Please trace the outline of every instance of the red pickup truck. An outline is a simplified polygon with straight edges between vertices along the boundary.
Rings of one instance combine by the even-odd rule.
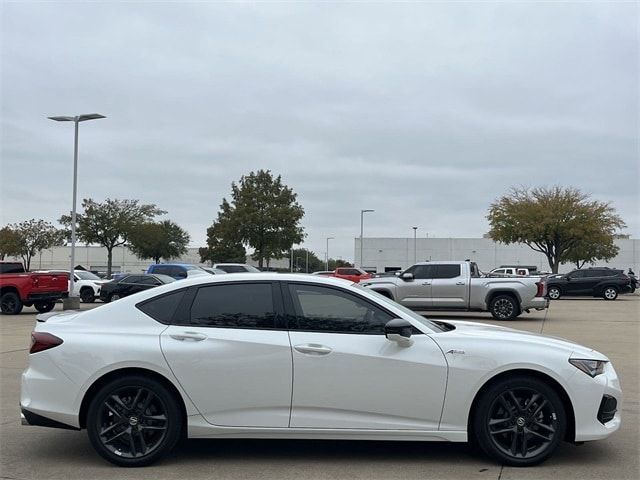
[[[56,301],[68,295],[68,274],[30,273],[25,271],[21,262],[0,262],[0,311],[4,314],[19,314],[25,305],[29,307],[33,306],[41,313],[52,311]]]
[[[349,267],[337,267],[331,276],[347,280],[356,283],[360,282],[362,280],[372,278],[370,274],[363,270],[359,268]]]

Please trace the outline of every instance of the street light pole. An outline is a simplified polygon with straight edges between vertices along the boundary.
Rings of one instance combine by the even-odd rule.
[[[414,236],[414,264],[418,263],[417,262],[417,231],[418,227],[417,226],[413,226]]]
[[[360,244],[360,263],[359,267],[362,268],[363,266],[363,221],[364,213],[373,212],[374,212],[374,210],[368,209],[364,209],[360,211],[362,212],[361,213]]]
[[[79,297],[74,296],[75,280],[74,282],[75,259],[76,227],[76,222],[77,216],[76,212],[77,196],[77,177],[78,155],[78,143],[79,123],[83,121],[105,118],[102,114],[85,114],[73,117],[67,116],[57,116],[48,118],[55,121],[74,121],[74,156],[73,179],[73,193],[71,219],[71,248],[69,278],[69,291],[68,298],[63,300],[63,310],[79,308]]]
[[[329,257],[329,240],[336,238],[334,237],[327,237],[326,240],[326,252],[325,270],[327,270],[329,269],[328,265]]]

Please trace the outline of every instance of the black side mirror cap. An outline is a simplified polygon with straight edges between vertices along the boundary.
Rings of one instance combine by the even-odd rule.
[[[413,329],[413,325],[405,319],[395,318],[386,323],[384,329],[385,335],[388,340],[397,342],[403,346],[410,346],[413,342],[410,337]]]

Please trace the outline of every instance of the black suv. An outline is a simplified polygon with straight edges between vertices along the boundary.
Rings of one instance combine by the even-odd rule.
[[[553,301],[565,295],[570,296],[585,296],[602,297],[606,300],[615,300],[619,293],[626,293],[631,291],[631,282],[629,277],[621,270],[604,267],[593,267],[591,268],[575,270],[565,275],[547,280],[547,289],[548,295]]]

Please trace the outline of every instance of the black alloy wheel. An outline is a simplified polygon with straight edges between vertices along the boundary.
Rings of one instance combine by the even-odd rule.
[[[520,314],[518,305],[514,297],[507,295],[499,295],[493,299],[490,306],[490,311],[493,317],[499,320],[511,320],[515,318]]]
[[[95,302],[95,294],[92,288],[88,287],[86,287],[81,289],[80,293],[80,297],[83,303],[91,303]]]
[[[534,465],[541,462],[550,456],[564,437],[566,428],[565,410],[559,397],[551,387],[536,378],[522,378],[504,381],[489,389],[478,403],[479,411],[475,417],[474,431],[477,442],[486,453],[505,464],[515,466],[525,466]]]
[[[42,313],[46,313],[52,310],[53,310],[54,306],[55,306],[55,302],[51,301],[43,301],[41,302],[36,302],[35,301],[34,306],[38,312]]]
[[[13,315],[18,314],[22,311],[23,305],[17,293],[11,292],[7,292],[0,297],[0,311],[4,314],[11,314]]]
[[[117,465],[134,467],[147,465],[166,455],[176,445],[182,430],[181,414],[176,399],[161,383],[149,378],[134,376],[117,380],[103,387],[93,400],[87,413],[87,428],[90,440],[97,452],[107,460]]]

